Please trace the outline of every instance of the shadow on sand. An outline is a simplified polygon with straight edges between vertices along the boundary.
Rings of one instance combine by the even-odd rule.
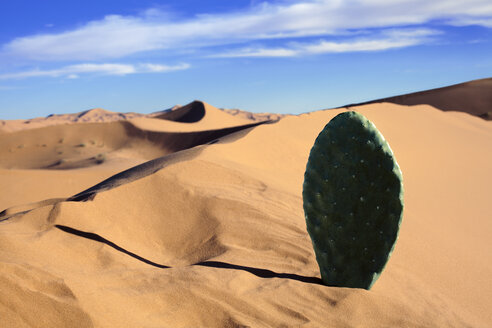
[[[318,284],[322,285],[322,280],[317,277],[311,277],[288,273],[278,273],[270,270],[238,265],[216,261],[203,261],[192,265],[217,268],[239,270],[245,271],[261,278],[274,278],[289,279],[312,284]],[[55,225],[55,227],[65,232],[81,237],[103,243],[142,262],[152,266],[164,269],[172,267],[153,262],[127,250],[119,246],[95,233],[86,232],[62,225]]]

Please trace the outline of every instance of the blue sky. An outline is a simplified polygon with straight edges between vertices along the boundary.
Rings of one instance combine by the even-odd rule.
[[[28,118],[56,113],[77,112],[95,107],[124,112],[131,111],[147,113],[199,99],[218,107],[235,108],[256,112],[300,113],[437,87],[492,76],[492,2],[488,0],[337,0],[217,1],[174,0],[168,1],[124,0],[87,1],[83,2],[52,0],[0,1],[0,119]]]

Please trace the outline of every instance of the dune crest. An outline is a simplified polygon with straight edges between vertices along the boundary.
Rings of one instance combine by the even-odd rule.
[[[484,78],[486,79],[475,80],[467,82],[439,88],[390,97],[380,99],[362,103],[348,105],[343,107],[386,102],[409,106],[427,104],[444,111],[458,111],[467,113],[488,120],[492,120],[492,78]]]

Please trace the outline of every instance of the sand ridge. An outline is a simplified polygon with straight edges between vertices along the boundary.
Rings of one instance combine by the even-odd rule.
[[[484,78],[486,79],[475,80],[444,87],[407,94],[384,98],[367,102],[344,106],[347,107],[366,104],[386,102],[408,106],[423,104],[427,104],[444,111],[456,111],[468,113],[482,118],[486,120],[492,120],[492,78]]]
[[[227,119],[207,104],[202,108],[216,116],[208,122],[183,110],[182,123],[157,117],[126,121],[138,131],[145,131],[145,143],[158,145],[157,135],[166,133],[166,127],[179,136],[214,131],[228,132],[215,139],[172,151],[150,154],[161,156],[147,161],[142,155],[137,166],[131,164],[132,149],[144,144],[130,143],[127,163],[122,155],[103,164],[68,170],[10,170],[18,178],[4,179],[10,184],[21,181],[24,174],[37,174],[55,182],[73,175],[75,180],[89,180],[88,176],[104,170],[107,177],[92,184],[81,184],[78,190],[57,200],[48,190],[35,187],[39,199],[13,205],[0,215],[0,282],[3,293],[0,300],[0,324],[4,326],[68,326],[76,320],[81,326],[112,327],[158,326],[163,327],[293,327],[488,327],[492,321],[491,255],[488,251],[492,234],[488,197],[492,176],[490,170],[492,135],[491,123],[464,113],[445,113],[427,105],[410,106],[381,103],[349,108],[360,112],[373,121],[388,141],[402,169],[405,189],[405,210],[399,240],[384,272],[371,291],[323,286],[303,217],[301,192],[304,171],[309,151],[318,133],[329,120],[344,109],[320,111],[282,118],[273,124],[250,125]],[[113,121],[120,138],[135,138]],[[31,290],[38,296],[27,303]],[[225,130],[240,126],[241,130]]]

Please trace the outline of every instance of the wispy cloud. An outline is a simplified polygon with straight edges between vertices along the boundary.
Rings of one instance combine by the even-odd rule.
[[[425,43],[432,39],[430,37],[440,34],[439,31],[428,29],[395,29],[383,31],[382,35],[352,39],[341,41],[329,41],[323,40],[313,43],[306,43],[292,42],[283,47],[269,48],[253,48],[249,47],[214,55],[212,57],[289,57],[311,55],[331,53],[358,52],[380,51],[417,45]]]
[[[43,34],[19,37],[2,46],[2,54],[35,61],[84,60],[102,60],[110,58],[120,58],[142,52],[167,49],[171,50],[219,45],[226,46],[234,43],[273,39],[298,38],[313,36],[328,38],[349,30],[374,29],[382,29],[424,24],[431,21],[438,20],[444,24],[480,25],[491,28],[492,8],[491,0],[434,0],[395,0],[390,2],[381,0],[305,0],[303,1],[285,1],[273,3],[264,2],[241,11],[217,14],[200,15],[178,20],[166,13],[150,9],[140,16],[107,16],[100,20],[92,21],[74,29],[59,33]],[[358,49],[356,43],[342,42],[338,45],[331,41],[326,41],[320,48]],[[262,49],[263,53],[281,56],[291,55],[290,49]],[[369,44],[359,44],[363,48],[372,48]],[[372,47],[384,49],[384,46],[374,44]],[[395,39],[391,39],[392,45],[397,43]]]
[[[452,20],[451,24],[455,25],[456,26],[468,26],[473,25],[482,26],[490,28],[492,28],[492,17],[490,16],[488,17],[460,17],[453,20]]]
[[[77,78],[81,75],[86,74],[112,75],[121,76],[130,74],[145,73],[161,73],[187,69],[191,66],[185,63],[173,66],[157,64],[145,63],[136,65],[126,64],[104,63],[100,64],[88,63],[81,63],[83,64],[70,65],[58,69],[44,70],[37,69],[26,71],[4,74],[0,74],[0,79],[19,79],[37,77],[63,77],[71,79]]]

